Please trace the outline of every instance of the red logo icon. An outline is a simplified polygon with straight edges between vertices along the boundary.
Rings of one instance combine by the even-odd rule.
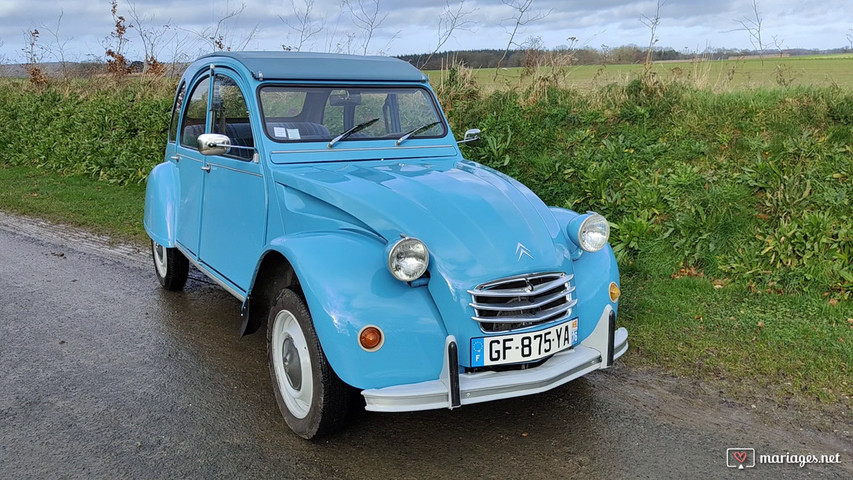
[[[737,469],[751,468],[755,466],[755,450],[752,448],[727,448],[727,466],[730,468],[739,468]]]

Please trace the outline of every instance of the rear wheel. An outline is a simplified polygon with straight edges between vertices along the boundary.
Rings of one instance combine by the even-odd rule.
[[[169,248],[162,245],[158,244],[152,240],[151,244],[152,250],[152,255],[155,268],[155,272],[160,283],[165,289],[175,291],[183,289],[188,277],[189,267],[189,260],[176,248]]]
[[[278,406],[288,426],[301,437],[310,439],[339,430],[344,425],[349,399],[349,387],[339,379],[330,366],[322,350],[307,307],[301,297],[288,288],[281,292],[269,315],[267,330],[267,342],[270,373]]]

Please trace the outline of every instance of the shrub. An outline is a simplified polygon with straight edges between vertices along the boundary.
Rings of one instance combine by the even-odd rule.
[[[623,267],[645,269],[662,276],[687,271],[782,291],[809,290],[848,299],[853,288],[853,210],[850,203],[853,196],[853,129],[847,121],[853,94],[834,89],[798,89],[758,90],[715,94],[678,84],[647,84],[639,81],[582,94],[563,89],[549,94],[547,100],[530,103],[522,92],[498,92],[458,109],[454,127],[482,125],[485,146],[466,152],[470,157],[511,174],[537,192],[547,203],[579,210],[598,210],[613,223],[612,245]]]
[[[437,89],[456,132],[479,125],[485,138],[482,147],[463,147],[468,157],[505,172],[531,187],[546,203],[582,211],[594,210],[606,215],[613,225],[612,245],[623,268],[644,270],[660,276],[690,272],[771,290],[828,292],[836,298],[849,298],[853,289],[853,129],[850,122],[853,94],[835,88],[756,90],[715,94],[680,84],[631,82],[626,86],[612,85],[590,93],[550,87],[546,96],[520,90],[497,91],[484,96],[464,67],[457,66]],[[0,87],[0,123],[6,140],[0,147],[3,163],[35,165],[58,172],[80,174],[119,184],[144,183],[151,168],[162,160],[175,80],[148,78],[94,85],[86,82],[35,87],[24,81],[3,81]]]
[[[49,86],[38,89],[28,87],[20,82],[5,80],[0,91],[0,123],[3,127],[5,141],[0,147],[3,163],[34,165],[66,174],[83,174],[113,183],[144,183],[152,166],[162,160],[175,84],[173,80],[149,80],[94,86],[90,81]]]

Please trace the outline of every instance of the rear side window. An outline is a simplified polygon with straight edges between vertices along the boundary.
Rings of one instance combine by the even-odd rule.
[[[209,76],[198,83],[194,88],[185,110],[181,125],[181,129],[180,144],[185,147],[194,149],[198,149],[197,139],[205,130],[209,90]]]
[[[178,90],[173,107],[169,131],[168,138],[168,142],[174,142],[176,138],[178,125],[178,120],[185,97],[186,91],[186,83],[182,82]]]

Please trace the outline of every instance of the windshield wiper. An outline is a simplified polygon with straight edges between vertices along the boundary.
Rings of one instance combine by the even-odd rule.
[[[345,139],[351,135],[360,131],[370,126],[380,119],[377,117],[359,124],[343,132],[331,140],[328,144],[328,148],[332,148],[338,142]]]
[[[399,138],[395,143],[396,146],[399,146],[403,142],[412,136],[421,132],[429,129],[436,125],[440,124],[440,121],[437,121],[421,126],[409,131]]]

